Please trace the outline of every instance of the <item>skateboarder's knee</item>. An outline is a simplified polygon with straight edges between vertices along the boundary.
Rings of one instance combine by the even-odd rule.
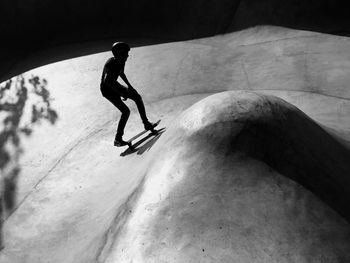
[[[143,101],[141,95],[139,95],[138,93],[134,95],[132,99],[135,103],[137,103],[141,102],[142,104]]]
[[[131,89],[129,93],[130,98],[133,100],[137,100],[141,98],[140,94],[134,89]]]

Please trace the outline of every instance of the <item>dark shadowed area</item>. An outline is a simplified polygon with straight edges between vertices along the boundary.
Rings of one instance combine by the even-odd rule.
[[[206,1],[196,0],[183,1],[163,0],[148,1],[144,0],[129,2],[119,0],[115,1],[106,0],[85,2],[77,0],[70,1],[64,0],[59,2],[51,0],[30,0],[23,2],[5,0],[0,3],[0,35],[7,41],[2,41],[0,53],[0,81],[19,74],[34,67],[61,60],[108,50],[112,42],[119,40],[128,41],[132,47],[161,43],[178,41],[210,36],[232,32],[258,25],[271,25],[343,35],[348,35],[350,31],[350,19],[348,15],[345,0],[323,0],[315,1],[287,0],[283,1],[273,0],[210,0]]]

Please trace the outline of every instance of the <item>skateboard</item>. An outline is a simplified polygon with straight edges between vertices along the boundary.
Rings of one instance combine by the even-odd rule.
[[[131,150],[135,148],[134,147],[132,143],[135,140],[141,136],[149,131],[150,131],[152,135],[157,135],[158,133],[158,131],[153,128],[157,127],[161,120],[158,120],[157,122],[153,124],[153,126],[151,130],[145,130],[137,134],[127,141],[126,140],[127,144],[127,145]]]

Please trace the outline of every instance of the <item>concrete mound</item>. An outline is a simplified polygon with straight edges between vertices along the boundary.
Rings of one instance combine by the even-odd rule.
[[[224,92],[209,97],[197,103],[183,113],[167,131],[152,150],[155,154],[152,159],[143,184],[130,200],[128,218],[120,229],[105,262],[350,262],[350,211],[348,206],[350,185],[349,178],[350,166],[348,162],[350,156],[348,151],[317,124],[294,106],[276,97],[249,92]]]

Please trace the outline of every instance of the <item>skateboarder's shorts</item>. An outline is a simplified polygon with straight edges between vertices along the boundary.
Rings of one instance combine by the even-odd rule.
[[[114,84],[116,85],[110,86],[105,84],[101,84],[101,92],[104,97],[110,101],[116,106],[116,103],[119,104],[121,100],[121,97],[128,98],[134,100],[139,100],[141,97],[138,92],[134,89],[127,88],[122,85],[118,83]]]

